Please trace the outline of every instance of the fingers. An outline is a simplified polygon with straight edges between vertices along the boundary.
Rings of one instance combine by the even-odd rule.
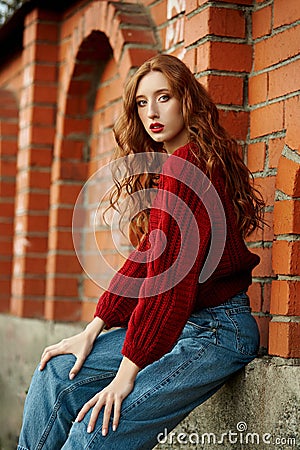
[[[105,436],[107,435],[109,426],[109,422],[113,405],[113,397],[109,396],[106,400],[105,408],[104,411],[102,429],[102,435]],[[88,432],[92,432],[93,431],[99,414],[103,406],[102,402],[97,402],[97,403],[94,408],[90,419],[88,428]]]
[[[119,424],[121,410],[122,400],[118,398],[118,399],[115,400],[114,409],[113,427],[113,431],[117,431],[116,430]]]
[[[113,410],[114,408],[113,427],[113,431],[117,431],[116,430],[119,424],[122,401],[121,397],[111,394],[107,394],[105,397],[99,393],[86,403],[80,411],[76,419],[77,422],[80,422],[85,416],[90,409],[93,408],[90,419],[88,424],[87,431],[89,433],[93,432],[99,415],[103,407],[104,407],[103,421],[102,426],[102,435],[106,436],[108,432],[110,419]]]
[[[57,344],[46,348],[45,349],[41,357],[39,369],[41,371],[44,369],[48,361],[53,357],[58,355],[62,353],[58,348],[58,346]]]
[[[78,373],[82,367],[83,364],[85,360],[86,359],[82,357],[78,357],[76,360],[76,361],[69,374],[69,379],[72,380]]]

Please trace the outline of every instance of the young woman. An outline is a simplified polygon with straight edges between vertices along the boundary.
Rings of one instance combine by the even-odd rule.
[[[75,450],[80,449],[134,450],[151,449],[156,445],[159,433],[172,429],[195,408],[215,393],[231,375],[243,367],[257,355],[259,335],[256,323],[252,316],[246,291],[251,283],[251,271],[259,262],[259,258],[247,249],[243,239],[260,225],[263,201],[252,185],[250,173],[238,154],[237,145],[219,124],[217,110],[205,90],[185,65],[174,56],[158,55],[142,65],[125,86],[124,111],[114,129],[117,145],[116,158],[127,155],[154,154],[165,156],[160,173],[135,174],[118,181],[117,188],[111,196],[111,206],[115,207],[122,196],[157,188],[157,194],[151,207],[137,213],[131,223],[130,236],[136,248],[113,278],[109,287],[99,299],[94,318],[81,333],[44,349],[39,367],[34,375],[26,401],[18,450],[49,449]],[[131,284],[140,281],[139,296],[132,295]],[[112,327],[117,329],[100,334],[102,330]],[[139,260],[133,255],[148,256]]]

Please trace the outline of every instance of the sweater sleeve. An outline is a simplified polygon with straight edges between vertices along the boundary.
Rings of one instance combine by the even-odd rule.
[[[163,175],[150,215],[149,239],[151,246],[150,258],[148,258],[146,277],[141,287],[139,301],[131,316],[122,351],[123,355],[127,357],[137,365],[142,368],[156,360],[172,349],[189,317],[194,308],[200,271],[203,266],[209,245],[211,233],[210,220],[201,198],[202,194],[187,187],[185,183],[179,180],[184,169],[185,178],[190,186],[196,186],[204,192],[209,190],[208,184],[203,188],[203,183],[199,178],[199,171],[194,171],[191,164],[178,172],[176,167],[170,166],[170,171],[177,175],[173,177]]]
[[[99,316],[105,323],[106,329],[116,326],[123,326],[127,325],[129,318],[137,304],[139,291],[142,283],[147,273],[146,260],[144,255],[147,251],[149,247],[148,234],[146,234],[137,248],[129,255],[124,264],[114,276],[111,281],[108,288],[100,297],[98,301],[94,317]],[[136,295],[132,295],[134,292]]]

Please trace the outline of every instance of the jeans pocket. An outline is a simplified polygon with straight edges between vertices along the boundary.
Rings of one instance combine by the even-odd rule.
[[[235,330],[236,342],[236,350],[244,355],[250,356],[254,356],[258,353],[260,339],[258,327],[256,321],[252,315],[250,307],[241,307],[227,310],[226,313],[227,316],[233,325]]]
[[[209,339],[215,341],[216,339],[216,334],[218,326],[217,322],[206,317],[191,316],[187,322],[186,326],[187,332],[188,330],[189,337]]]

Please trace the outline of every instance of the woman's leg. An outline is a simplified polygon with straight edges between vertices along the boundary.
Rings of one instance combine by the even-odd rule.
[[[134,389],[124,401],[122,407],[120,424],[116,432],[110,431],[106,437],[102,437],[101,430],[103,416],[100,414],[95,431],[89,435],[86,431],[90,415],[89,413],[81,423],[75,423],[72,428],[63,450],[87,449],[92,450],[150,450],[158,443],[158,436],[164,437],[167,429],[168,433],[197,406],[202,403],[219,389],[231,375],[240,369],[255,357],[258,349],[259,337],[257,326],[248,306],[248,299],[242,296],[238,296],[220,307],[206,309],[192,316],[185,327],[181,336],[171,352],[167,354],[159,360],[143,369],[138,375]]]
[[[97,338],[91,353],[87,358],[81,370],[73,380],[69,380],[69,372],[75,361],[75,357],[71,355],[63,355],[52,358],[41,373],[37,368],[34,374],[26,400],[24,408],[23,423],[20,435],[18,449],[35,450],[39,449],[48,450],[61,449],[68,436],[71,425],[84,403],[111,382],[117,371],[122,358],[121,351],[126,331],[122,328],[114,331],[102,334]]]

